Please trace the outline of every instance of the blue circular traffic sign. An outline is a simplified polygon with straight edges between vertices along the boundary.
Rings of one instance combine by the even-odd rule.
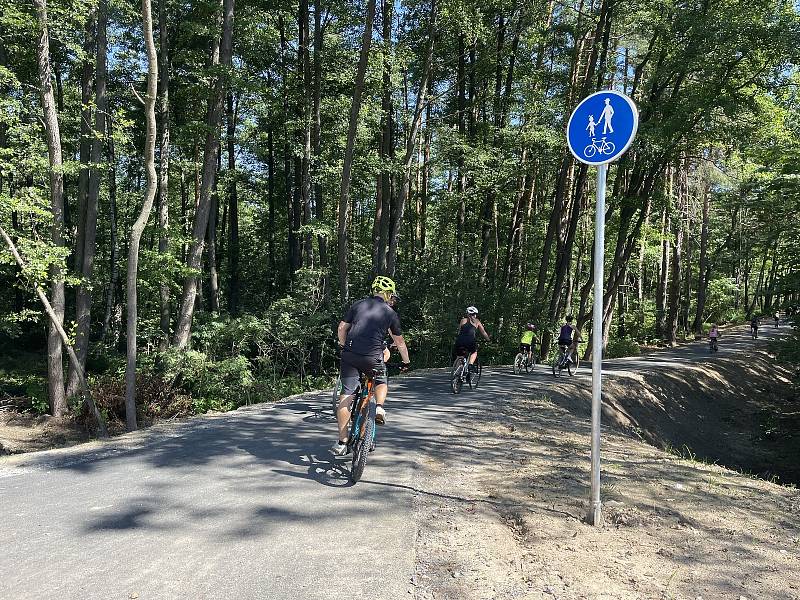
[[[611,90],[605,90],[593,94],[585,98],[574,110],[567,124],[567,138],[569,149],[578,161],[591,165],[602,165],[616,160],[627,150],[633,141],[638,127],[638,111],[633,101],[627,95]]]

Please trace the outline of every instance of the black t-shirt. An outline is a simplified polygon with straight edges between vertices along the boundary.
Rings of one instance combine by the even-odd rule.
[[[467,322],[460,326],[459,331],[457,337],[457,344],[473,343],[476,341],[477,327],[468,319]]]
[[[368,297],[353,304],[345,315],[343,321],[351,324],[345,343],[345,348],[352,352],[363,355],[378,355],[382,353],[387,330],[396,336],[402,335],[399,317],[395,311],[380,297]]]

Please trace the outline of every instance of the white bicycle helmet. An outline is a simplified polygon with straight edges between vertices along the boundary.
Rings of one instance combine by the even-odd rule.
[[[471,306],[467,307],[466,312],[469,315],[477,315],[479,311],[478,310],[475,306]]]

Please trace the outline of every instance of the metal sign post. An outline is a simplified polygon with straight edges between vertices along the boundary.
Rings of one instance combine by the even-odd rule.
[[[608,90],[590,95],[577,106],[570,117],[567,128],[567,139],[569,148],[575,158],[581,162],[597,167],[594,263],[592,354],[592,399],[591,464],[591,487],[590,508],[586,519],[592,524],[599,527],[602,523],[602,507],[600,493],[600,458],[602,391],[602,367],[604,304],[603,300],[604,260],[605,201],[608,164],[621,156],[631,146],[638,127],[638,110],[630,98],[619,92]]]

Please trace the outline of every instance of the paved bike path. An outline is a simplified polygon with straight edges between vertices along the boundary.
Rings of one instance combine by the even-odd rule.
[[[480,394],[466,390],[456,397],[449,392],[446,371],[419,373],[393,379],[387,425],[379,430],[378,449],[370,457],[363,480],[352,487],[346,477],[349,461],[335,462],[328,452],[336,429],[328,412],[329,393],[310,394],[275,405],[261,405],[229,413],[160,426],[104,443],[0,459],[0,599],[224,598],[292,600],[343,597],[395,600],[409,596],[417,528],[413,513],[415,495],[447,492],[422,488],[414,472],[427,456],[442,461],[473,443],[465,429],[447,423],[466,424],[486,410],[484,402],[503,398],[510,386],[540,391],[552,377],[540,366],[534,376],[509,378],[509,367],[485,370]],[[706,358],[708,348],[700,342],[669,352],[603,363],[605,372],[634,370],[637,364]],[[752,341],[739,335],[723,338],[719,356],[752,348]],[[575,385],[589,385],[589,369],[582,367]]]

